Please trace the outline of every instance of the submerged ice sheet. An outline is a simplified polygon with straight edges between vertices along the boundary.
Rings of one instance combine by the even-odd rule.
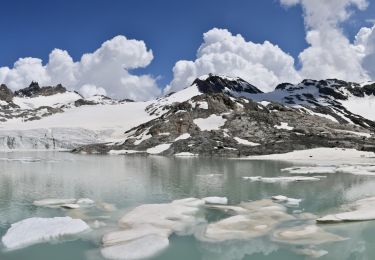
[[[281,195],[275,195],[277,196],[272,196],[272,199],[278,202],[281,202],[286,203],[287,206],[291,206],[295,207],[299,206],[299,205],[302,200],[302,199],[291,198]]]
[[[39,243],[46,242],[60,238],[67,235],[72,235],[80,233],[85,231],[89,229],[89,226],[83,221],[79,219],[73,219],[69,217],[56,217],[54,218],[29,218],[16,223],[11,225],[11,227],[3,237],[2,242],[6,248],[11,249],[16,249]]]
[[[312,225],[305,225],[293,227],[284,228],[277,230],[273,233],[272,238],[274,241],[283,243],[299,245],[317,245],[330,242],[342,241],[344,238],[334,234],[325,231],[321,228],[315,225],[311,224]]]
[[[268,183],[289,182],[309,181],[319,181],[320,179],[316,177],[298,176],[290,176],[272,177],[252,176],[248,177],[243,177],[243,179],[252,181],[256,181]]]
[[[203,200],[192,198],[185,198],[187,199],[175,200],[170,203],[156,204],[145,204],[137,207],[126,214],[120,219],[119,224],[122,229],[109,233],[104,236],[102,241],[104,246],[101,250],[102,255],[106,258],[111,259],[140,259],[147,258],[159,253],[169,245],[168,237],[173,233],[182,234],[186,234],[193,233],[194,229],[197,225],[206,221],[199,215],[200,209],[206,202]]]
[[[161,252],[169,246],[169,241],[167,236],[162,236],[155,234],[149,234],[129,241],[126,243],[121,243],[102,248],[101,253],[105,258],[110,259],[120,259],[129,260],[142,259],[149,258],[156,255]]]
[[[242,203],[237,206],[211,206],[217,209],[235,212],[236,215],[208,224],[203,233],[197,235],[198,239],[211,242],[220,242],[234,240],[243,240],[260,237],[267,234],[277,225],[285,221],[295,219],[295,217],[286,213],[286,209],[285,207],[270,200],[260,200],[258,201]]]
[[[342,213],[338,213],[325,216],[317,219],[317,223],[326,223],[341,222],[358,221],[375,220],[375,197],[371,197],[356,201],[344,207],[350,209],[350,210]]]

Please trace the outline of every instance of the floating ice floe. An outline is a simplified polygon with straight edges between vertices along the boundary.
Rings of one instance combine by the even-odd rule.
[[[295,219],[293,216],[288,214],[285,207],[270,200],[260,200],[258,201],[242,203],[237,206],[211,206],[211,207],[222,210],[229,210],[238,214],[234,216],[220,220],[214,223],[210,223],[202,233],[197,235],[198,240],[213,242],[220,242],[232,240],[244,240],[263,236],[267,234],[277,225],[285,221]]]
[[[2,242],[6,248],[11,249],[16,249],[39,243],[47,242],[53,240],[55,240],[68,235],[73,235],[89,230],[89,226],[83,221],[79,219],[73,219],[69,217],[57,217],[53,218],[29,218],[13,224],[12,223],[11,227],[3,237]]]
[[[268,183],[289,182],[311,181],[319,181],[320,179],[316,177],[298,176],[290,176],[272,177],[252,176],[250,177],[242,177],[243,179],[248,180],[255,182],[256,181]]]
[[[316,216],[301,216],[309,213],[301,213],[297,217],[288,213],[284,204],[280,204],[270,199],[261,200],[250,202],[243,202],[237,205],[221,205],[217,203],[227,203],[227,199],[219,197],[209,197],[201,199],[190,198],[172,201],[171,203],[153,204],[147,204],[139,206],[130,211],[119,220],[119,229],[103,236],[101,254],[108,259],[140,259],[149,258],[159,254],[169,246],[169,236],[174,233],[178,235],[185,235],[194,234],[197,239],[205,243],[215,243],[219,246],[224,245],[233,241],[250,243],[250,241],[259,241],[269,236],[276,242],[306,246],[342,240],[342,238],[325,231],[314,224],[276,230],[281,224],[296,222],[300,225],[302,221],[311,223],[311,218],[315,220]],[[230,216],[209,224],[204,217],[202,208],[210,208],[226,212]],[[319,255],[324,253],[311,248],[301,248],[300,254],[309,255]],[[291,198],[283,196],[275,196],[276,200],[284,202]]]
[[[301,199],[289,198],[285,196],[281,195],[276,195],[278,196],[272,196],[272,199],[278,202],[282,202],[286,203],[287,206],[298,207],[300,203],[303,200]]]
[[[369,197],[371,198],[362,199],[345,206],[345,208],[353,209],[350,211],[335,214],[327,215],[316,220],[319,223],[332,223],[339,222],[360,221],[375,220],[375,197]]]
[[[331,173],[335,173],[336,171],[336,167],[334,166],[308,166],[304,167],[292,167],[281,169],[282,172],[287,172],[291,174],[316,174]]]
[[[127,242],[128,243],[122,243],[102,248],[101,253],[105,258],[110,259],[123,259],[129,260],[142,259],[149,258],[158,254],[169,246],[169,242],[168,237],[154,234],[146,235]]]
[[[275,231],[272,236],[272,240],[277,242],[289,244],[302,245],[317,245],[330,242],[342,241],[344,238],[334,234],[326,232],[321,228],[315,225],[306,225],[284,228]]]
[[[33,205],[42,207],[46,207],[57,208],[62,206],[63,205],[69,204],[73,204],[78,200],[74,199],[59,199],[49,198],[51,199],[46,199],[34,201],[33,204]]]
[[[193,229],[200,223],[204,223],[205,219],[199,216],[200,209],[206,202],[202,200],[193,198],[185,198],[187,199],[175,200],[170,203],[158,204],[147,204],[136,207],[120,219],[119,225],[123,229],[106,234],[103,238],[103,247],[100,251],[104,257],[110,259],[141,259],[150,257],[159,253],[169,245],[168,237],[173,233],[182,234],[186,234],[193,233]]]
[[[204,200],[206,204],[220,204],[224,205],[228,204],[228,199],[225,197],[206,197],[201,200]]]
[[[287,172],[291,174],[311,174],[334,173],[348,173],[356,175],[375,176],[375,164],[372,164],[364,163],[362,164],[350,164],[352,165],[345,164],[334,166],[317,166],[295,167],[285,168],[280,171],[282,171]]]
[[[92,200],[87,198],[73,199],[64,199],[48,198],[50,199],[37,200],[33,202],[33,205],[41,207],[55,208],[59,208],[74,209],[80,208],[80,206],[90,206],[96,203]]]

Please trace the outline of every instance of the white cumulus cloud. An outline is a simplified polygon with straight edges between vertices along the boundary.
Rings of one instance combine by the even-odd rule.
[[[103,95],[105,96],[107,94],[104,88],[98,87],[94,85],[88,84],[84,84],[79,90],[79,92],[83,97],[88,98],[97,95]]]
[[[356,36],[356,38],[355,43],[358,51],[362,57],[362,65],[372,80],[375,80],[375,24],[373,27],[369,28],[365,27],[361,28],[361,29]]]
[[[290,81],[295,82],[301,80],[294,66],[294,61],[293,57],[283,51],[277,46],[267,41],[261,44],[246,41],[241,35],[234,35],[225,29],[214,28],[203,35],[203,42],[198,51],[196,60],[192,61],[181,60],[176,63],[173,69],[173,80],[165,90],[166,92],[179,90],[191,84],[194,79],[207,73],[221,74],[229,76],[238,76],[266,91],[272,90],[276,84],[285,81]]]
[[[103,43],[100,48],[92,53],[84,54],[79,61],[74,61],[67,51],[56,49],[50,53],[48,61],[44,66],[41,59],[33,58],[22,58],[17,61],[12,68],[6,67],[0,67],[0,83],[6,83],[11,89],[16,90],[28,86],[31,81],[36,81],[43,85],[55,85],[60,83],[69,88],[88,92],[96,91],[99,93],[105,93],[109,96],[119,98],[128,98],[136,100],[146,100],[158,96],[161,92],[156,83],[156,79],[150,75],[135,75],[130,72],[131,69],[142,68],[148,66],[153,59],[153,55],[152,51],[148,49],[143,41],[128,39],[124,36],[117,36]]]
[[[288,5],[301,4],[303,9],[306,29],[306,41],[310,46],[300,53],[299,57],[302,67],[300,73],[302,77],[307,78],[322,79],[336,77],[344,80],[357,81],[362,81],[370,79],[367,73],[362,66],[362,60],[363,56],[358,53],[358,48],[348,40],[340,28],[340,24],[349,19],[355,9],[363,10],[367,8],[368,4],[366,0],[303,0],[295,1],[281,0],[281,4]]]

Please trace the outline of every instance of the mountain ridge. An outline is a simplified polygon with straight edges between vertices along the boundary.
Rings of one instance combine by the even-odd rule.
[[[51,98],[61,95],[66,95],[66,102],[56,104],[50,103],[50,108],[59,110],[32,120],[35,124],[26,120],[19,122],[19,117],[9,118],[0,124],[0,141],[5,149],[18,149],[22,146],[17,142],[30,136],[30,131],[37,138],[33,147],[51,149],[62,149],[59,145],[53,147],[52,143],[64,143],[63,149],[71,149],[75,152],[90,153],[136,153],[170,155],[178,154],[185,155],[218,156],[237,157],[257,154],[278,153],[317,147],[332,147],[353,148],[361,150],[373,151],[375,146],[374,137],[375,122],[362,115],[355,114],[349,110],[346,102],[356,99],[370,99],[374,97],[375,84],[371,83],[362,85],[333,79],[322,81],[305,80],[298,84],[283,83],[277,86],[274,91],[265,93],[242,79],[209,74],[195,80],[192,85],[178,92],[161,97],[153,101],[143,102],[118,101],[102,96],[95,96],[91,98],[84,98],[76,93],[58,88],[59,92],[48,96],[40,95],[40,87],[30,89],[25,98],[25,91],[18,92],[13,98],[19,110],[36,111],[43,109],[48,110],[47,106],[24,109],[20,105],[20,98],[25,103],[42,98]],[[58,139],[52,133],[46,143],[42,135],[35,131],[36,125],[41,129],[51,129],[60,135]],[[18,136],[10,136],[9,130],[20,128]],[[61,142],[61,138],[74,139],[74,143]],[[0,97],[7,92],[4,87],[0,87]],[[41,92],[50,93],[55,88],[51,87]],[[7,101],[2,99],[1,109]],[[0,113],[0,120],[4,118],[4,113]]]

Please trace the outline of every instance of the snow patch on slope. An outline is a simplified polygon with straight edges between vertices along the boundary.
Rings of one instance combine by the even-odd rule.
[[[202,118],[194,119],[193,122],[201,129],[199,130],[205,131],[218,130],[225,124],[226,120],[221,116],[215,115],[213,114],[206,118]]]

